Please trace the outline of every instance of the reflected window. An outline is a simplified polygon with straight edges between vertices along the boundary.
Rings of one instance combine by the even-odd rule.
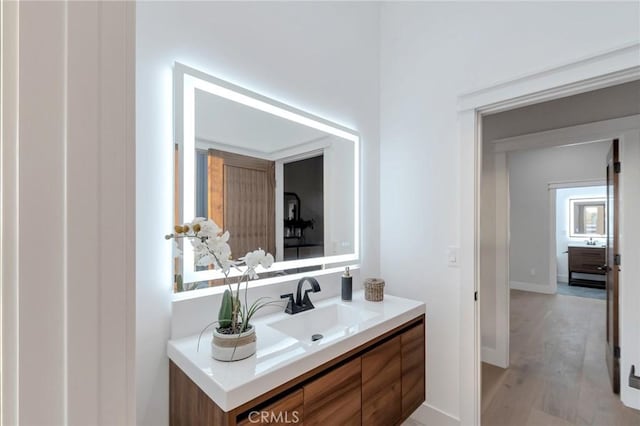
[[[602,198],[592,198],[588,199],[570,199],[570,224],[571,222],[570,233],[570,237],[604,237],[606,233],[605,228],[606,206],[606,199]]]

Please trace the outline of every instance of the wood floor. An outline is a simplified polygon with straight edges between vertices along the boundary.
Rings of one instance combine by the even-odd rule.
[[[605,426],[640,426],[640,412],[624,406],[611,391],[605,360],[605,301],[565,295],[549,295],[511,290],[510,343],[510,366],[507,370],[482,363],[482,426],[557,426],[574,425]]]

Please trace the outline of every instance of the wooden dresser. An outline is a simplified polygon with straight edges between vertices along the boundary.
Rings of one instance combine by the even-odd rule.
[[[606,262],[606,248],[599,246],[568,246],[568,275],[569,285],[576,285],[603,288],[605,287],[605,281],[601,281],[593,279],[577,278],[573,278],[573,273],[578,273],[598,275],[605,275],[606,273],[603,267]]]

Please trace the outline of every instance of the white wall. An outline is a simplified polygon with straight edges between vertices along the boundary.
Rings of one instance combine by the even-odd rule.
[[[85,425],[132,424],[135,408],[133,370],[134,346],[133,235],[134,201],[133,84],[134,80],[133,31],[134,7],[129,3],[2,2],[2,174],[1,250],[2,290],[2,424],[46,425],[53,424]]]
[[[508,156],[510,197],[510,247],[509,266],[511,287],[516,288],[549,293],[555,292],[556,282],[550,282],[549,269],[550,259],[549,244],[551,229],[550,217],[552,213],[550,209],[549,184],[552,183],[600,179],[606,180],[606,157],[611,144],[602,142],[581,145],[512,152]]]
[[[570,210],[569,206],[571,198],[606,198],[606,186],[590,186],[587,187],[558,188],[556,191],[556,216],[555,225],[556,255],[557,269],[556,278],[558,282],[568,282],[568,255],[566,252],[570,243],[576,244],[585,243],[586,237],[578,238],[570,236]],[[606,238],[594,238],[598,245],[606,244]]]
[[[171,141],[172,101],[172,62],[177,61],[359,131],[361,135],[363,237],[361,246],[362,263],[367,275],[378,275],[378,231],[379,223],[378,182],[379,6],[375,4],[331,3],[285,3],[143,2],[137,4],[137,53],[136,57],[137,149],[136,179],[138,188],[136,230],[138,249],[136,254],[138,303],[137,308],[137,423],[141,425],[160,425],[168,423],[168,360],[165,354],[171,319],[171,277],[170,246],[161,238],[172,225]]]
[[[473,325],[459,323],[459,270],[447,267],[446,246],[458,244],[460,236],[460,152],[457,129],[457,99],[460,94],[571,61],[637,40],[639,31],[637,3],[388,3],[381,7],[381,112],[380,147],[381,217],[380,230],[381,270],[391,292],[426,301],[427,308],[427,404],[449,415],[452,423],[459,417],[461,404],[469,405],[472,401],[460,401],[459,329]]]

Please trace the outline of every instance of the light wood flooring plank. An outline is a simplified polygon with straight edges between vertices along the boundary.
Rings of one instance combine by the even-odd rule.
[[[562,295],[549,295],[511,290],[510,368],[504,370],[484,363],[482,370],[482,425],[487,426],[560,426],[574,425],[595,426],[640,426],[640,412],[624,406],[616,395],[611,392],[605,360],[605,302],[601,300]]]

